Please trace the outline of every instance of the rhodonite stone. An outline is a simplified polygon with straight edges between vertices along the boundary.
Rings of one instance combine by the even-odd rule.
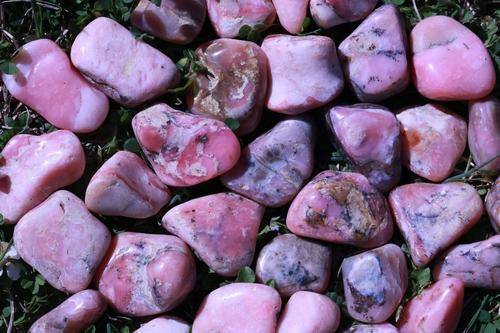
[[[73,183],[81,177],[85,168],[85,157],[80,141],[72,132],[60,130],[38,136],[22,134],[16,135],[8,141],[1,153],[0,160],[0,212],[5,223],[10,224],[16,223],[24,214],[39,204],[55,191]]]
[[[132,126],[136,137],[141,147],[159,178],[168,185],[184,187],[198,184],[216,177],[232,168],[237,162],[240,155],[240,145],[236,136],[223,122],[179,111],[171,108],[165,104],[157,104],[137,114],[132,121]]]
[[[275,333],[276,323],[276,319],[281,307],[281,298],[276,290],[266,285],[251,283],[232,283],[212,291],[203,302],[199,309],[192,328],[192,333],[205,333],[209,332],[226,333]]]
[[[387,242],[392,237],[393,227],[387,203],[383,195],[376,190],[363,175],[357,173],[324,171],[319,174],[301,190],[293,201],[287,214],[286,223],[288,228],[297,235],[343,244],[349,244],[360,247],[367,248],[379,246]]]
[[[272,207],[280,207],[291,201],[311,175],[313,167],[314,144],[315,138],[314,127],[310,119],[303,118],[288,118],[281,121],[273,128],[253,141],[243,150],[239,161],[233,169],[222,175],[221,180],[225,186],[232,190],[256,201],[265,206]]]
[[[389,194],[389,201],[396,222],[408,245],[413,262],[418,266],[426,266],[434,257],[447,248],[457,240],[478,222],[483,212],[483,203],[475,188],[465,183],[447,183],[441,184],[416,183],[399,186]]]
[[[343,65],[346,79],[359,100],[366,102],[377,102],[383,100],[404,90],[408,85],[410,81],[406,50],[408,49],[404,21],[396,5],[389,4],[380,7],[361,23],[356,30],[339,45],[339,56]]]
[[[195,83],[188,96],[187,103],[192,113],[206,116],[224,121],[229,118],[239,120],[240,126],[237,131],[240,134],[246,134],[254,130],[260,121],[267,89],[267,59],[264,53],[256,43],[223,38],[207,43],[198,48],[196,53],[200,62],[207,68],[207,72],[198,72],[195,77]]]
[[[393,313],[400,303],[408,285],[408,273],[404,254],[399,247],[393,244],[388,244],[381,247],[344,259],[342,266],[343,283],[348,312],[350,316],[359,321],[370,323],[381,323],[387,320]]]
[[[399,332],[397,328],[390,324],[386,323],[382,324],[376,324],[370,325],[366,324],[357,324],[352,326],[348,329],[343,332],[344,333],[397,333]]]
[[[192,255],[187,245],[181,240],[175,236],[124,232],[114,236],[112,244],[96,278],[97,287],[113,308],[120,313],[131,316],[147,316],[161,313],[170,310],[182,302],[195,285],[196,266]]]
[[[486,196],[485,202],[485,206],[489,216],[491,224],[497,233],[500,233],[500,177],[498,177]]]
[[[376,0],[359,0],[355,1],[349,0],[310,0],[310,8],[311,14],[316,24],[325,29],[327,29],[340,24],[357,21],[362,19],[372,12],[378,1]]]
[[[111,19],[104,17],[99,17],[90,23],[78,34],[71,48],[71,61],[81,71],[83,75],[99,89],[119,104],[129,107],[135,106],[166,93],[169,87],[177,84],[180,75],[174,63],[164,54],[145,43],[137,39],[127,29]]]
[[[307,14],[308,0],[273,0],[274,5],[276,9],[279,21],[282,27],[290,33],[292,34],[296,34],[301,32],[303,25],[305,19]]]
[[[324,244],[298,237],[293,234],[283,234],[275,237],[270,243],[263,247],[259,255],[256,266],[256,275],[259,281],[263,283],[274,280],[277,289],[281,295],[286,297],[302,290],[324,293],[328,285],[331,271],[332,259],[332,251],[330,247]]]
[[[400,125],[394,114],[384,107],[368,104],[359,104],[351,106],[338,106],[331,108],[326,117],[327,122],[332,133],[336,144],[346,155],[354,166],[356,171],[366,176],[371,183],[378,189],[385,192],[391,189],[399,182],[401,174],[401,146]]]
[[[410,42],[413,54],[414,83],[418,91],[427,98],[438,100],[467,100],[485,97],[493,90],[496,81],[494,67],[489,54],[482,41],[470,30],[452,18],[445,16],[436,15],[420,21],[413,29],[410,36]]]
[[[110,233],[104,224],[91,215],[81,200],[71,193],[66,191],[57,191],[41,204],[29,212],[19,221],[14,231],[14,243],[17,250],[22,259],[40,273],[54,288],[69,293],[75,293],[86,289],[90,283],[94,274],[105,254],[111,239]]]
[[[31,108],[53,125],[59,128],[70,130],[77,133],[85,133],[94,131],[102,124],[108,113],[109,105],[107,97],[88,83],[72,65],[67,55],[57,44],[47,39],[40,39],[28,43],[22,46],[13,61],[19,71],[15,75],[2,74],[1,77],[10,93],[17,99]]]
[[[262,45],[262,49],[268,57],[270,72],[270,84],[267,99],[267,108],[275,112],[289,114],[298,114],[324,105],[333,100],[342,90],[344,86],[343,74],[337,57],[335,45],[333,40],[324,36],[304,36],[272,35],[265,38]]]
[[[398,114],[397,119],[401,122],[401,127],[403,143],[402,155],[403,159],[403,164],[413,172],[422,177],[434,182],[440,182],[450,175],[453,171],[455,165],[462,155],[465,149],[467,141],[467,124],[461,117],[437,105],[427,104],[428,105],[410,108]]]
[[[134,331],[134,333],[190,333],[190,325],[183,321],[174,317],[167,316],[163,316],[152,320],[141,326],[138,330]]]
[[[237,194],[231,193],[218,193],[194,199],[173,208],[164,216],[162,222],[165,229],[181,238],[192,247],[204,262],[219,275],[228,276],[235,276],[241,268],[251,265],[253,259],[258,231],[264,212],[264,208],[258,204]]]

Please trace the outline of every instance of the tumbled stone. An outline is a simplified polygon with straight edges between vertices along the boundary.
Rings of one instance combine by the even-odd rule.
[[[309,5],[312,16],[317,25],[325,29],[348,22],[352,22],[360,20],[364,18],[373,11],[378,1],[376,0],[359,0],[355,1],[349,0],[311,0]]]
[[[344,333],[398,333],[399,331],[393,325],[386,323],[382,324],[375,324],[371,325],[365,324],[357,324],[352,326],[348,329],[343,332]]]
[[[274,5],[276,9],[279,21],[282,27],[290,33],[293,34],[297,34],[301,32],[305,18],[306,18],[309,0],[273,0]]]
[[[419,22],[413,29],[410,36],[410,42],[413,53],[414,83],[418,91],[427,98],[438,100],[467,100],[485,97],[493,90],[496,80],[494,67],[489,54],[482,41],[471,31],[466,27],[452,18],[445,16],[436,15],[427,18]]]
[[[93,176],[87,188],[85,198],[85,203],[90,210],[96,213],[104,215],[121,216],[133,218],[147,218],[156,214],[161,208],[167,204],[170,198],[170,191],[152,171],[147,166],[141,158],[131,152],[119,151],[103,164],[99,170]]]
[[[359,100],[366,102],[379,102],[404,90],[410,84],[410,77],[406,51],[408,47],[404,21],[397,7],[391,3],[380,7],[361,23],[356,30],[339,45],[339,56],[344,68],[346,80]]]
[[[491,224],[496,232],[500,234],[500,176],[495,182],[488,192],[485,201],[485,206],[489,216]]]
[[[275,333],[276,323],[276,319],[281,307],[281,300],[278,292],[274,289],[266,285],[251,283],[232,283],[212,291],[203,302],[199,309],[192,328],[192,333],[206,333],[210,332],[225,333]]]
[[[194,260],[189,248],[184,242],[175,236],[126,232],[115,235],[112,244],[96,278],[97,287],[113,308],[120,313],[132,316],[145,316],[158,314],[172,309],[183,301],[189,292],[194,288],[196,277],[196,268]]]
[[[393,244],[388,244],[381,247],[344,259],[342,266],[342,270],[344,290],[348,313],[352,317],[357,320],[368,323],[381,323],[387,320],[391,316],[398,306],[404,296],[408,283],[408,275],[405,257],[401,249],[397,246]]]
[[[132,121],[133,130],[137,139],[154,170],[161,180],[168,185],[184,187],[198,184],[216,177],[231,169],[238,161],[240,154],[240,144],[233,132],[223,122],[179,111],[171,108],[165,104],[157,104],[137,114]]]
[[[107,97],[88,83],[72,65],[67,55],[57,44],[47,39],[40,39],[28,43],[22,46],[13,61],[19,71],[15,75],[2,74],[1,77],[10,93],[17,99],[31,108],[53,125],[59,128],[70,130],[77,133],[85,133],[94,131],[103,123],[108,113],[109,105]]]
[[[399,186],[389,194],[389,202],[396,222],[409,248],[413,262],[418,266],[425,266],[437,255],[456,241],[478,222],[483,212],[483,203],[475,188],[465,183],[447,183],[441,184],[416,183]]]
[[[104,17],[99,17],[91,22],[78,34],[71,48],[71,61],[91,83],[119,104],[129,107],[135,106],[166,93],[168,89],[179,81],[179,74],[176,66],[167,56],[145,43],[137,39],[127,29],[111,19]]]
[[[86,289],[90,283],[97,268],[103,258],[110,243],[111,236],[106,226],[90,214],[81,200],[70,192],[64,191],[57,191],[41,204],[26,214],[15,227],[14,234],[14,244],[22,259],[40,273],[50,285],[59,290],[70,293],[75,293]]]
[[[344,86],[343,74],[338,60],[334,40],[324,36],[304,36],[272,35],[265,38],[262,45],[262,49],[268,57],[270,72],[270,85],[268,89],[267,108],[275,112],[290,114],[298,114],[325,105],[339,95]]]
[[[287,214],[286,223],[288,228],[297,235],[343,244],[350,244],[358,247],[369,248],[379,246],[386,243],[392,236],[393,226],[387,203],[383,195],[376,190],[363,175],[357,173],[324,171],[318,175],[302,189],[293,201]]]
[[[253,260],[259,226],[264,213],[264,208],[258,204],[237,194],[231,193],[218,193],[190,200],[173,208],[164,216],[162,221],[163,225],[169,232],[178,236],[191,246],[205,263],[219,275],[228,276],[235,276],[240,269],[246,266],[250,266]]]
[[[253,141],[243,150],[239,161],[233,169],[222,175],[221,180],[224,185],[230,189],[264,205],[270,207],[280,207],[291,201],[311,175],[313,167],[315,134],[313,124],[309,118],[289,118],[281,121],[273,128]]]
[[[134,333],[190,333],[190,325],[183,321],[177,318],[168,316],[163,316],[152,320],[141,326],[138,330],[134,331]]]
[[[39,204],[55,191],[73,183],[81,177],[85,168],[85,157],[80,141],[72,132],[60,130],[39,136],[19,134],[10,139],[2,151],[0,158],[0,213],[3,217],[3,221],[8,224],[16,223],[24,214]]]
[[[397,117],[401,124],[402,136],[403,141],[402,150],[403,164],[413,172],[422,177],[434,182],[439,182],[443,180],[453,172],[455,165],[462,155],[466,147],[467,139],[467,124],[461,117],[437,105],[427,104],[428,105],[410,108],[398,114]]]
[[[371,183],[378,189],[385,192],[391,189],[399,182],[401,174],[401,146],[400,125],[394,114],[384,107],[368,104],[359,104],[351,106],[338,106],[331,108],[326,117],[327,122],[332,133],[336,144],[345,154],[353,165],[356,171],[366,176]]]

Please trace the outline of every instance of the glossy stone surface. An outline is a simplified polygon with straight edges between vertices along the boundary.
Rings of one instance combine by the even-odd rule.
[[[495,182],[488,192],[485,201],[485,206],[489,216],[491,224],[497,233],[500,233],[500,178],[497,178]]]
[[[425,266],[437,255],[455,242],[478,222],[483,212],[483,203],[475,188],[470,185],[456,182],[440,184],[418,183],[404,185],[396,188],[389,194],[389,202],[397,224],[408,245],[413,262],[418,266]]]
[[[369,248],[379,246],[387,242],[392,236],[393,226],[387,203],[384,197],[369,182],[367,178],[357,173],[324,171],[319,174],[302,189],[293,201],[288,212],[286,220],[287,226],[294,234],[341,244],[350,244],[358,247]]]
[[[397,328],[390,324],[386,323],[382,324],[376,324],[370,325],[366,324],[357,324],[352,326],[348,329],[342,332],[345,333],[397,333],[399,332]]]
[[[80,141],[72,132],[60,130],[38,136],[23,134],[16,135],[8,141],[1,153],[0,162],[0,212],[5,223],[10,224],[16,223],[24,214],[39,204],[55,191],[73,183],[81,177],[85,168],[85,157]]]
[[[16,226],[13,237],[15,246],[22,259],[40,273],[50,285],[59,290],[69,293],[75,293],[86,289],[90,283],[97,268],[103,258],[110,243],[111,236],[106,226],[89,213],[84,204],[79,198],[67,191],[57,191],[41,204],[26,214]]]
[[[309,5],[311,14],[317,25],[325,29],[327,29],[340,24],[357,21],[364,18],[373,11],[378,1],[376,0],[359,0],[355,1],[349,0],[311,0]]]
[[[169,210],[162,220],[163,225],[169,232],[178,236],[191,246],[205,263],[219,275],[228,276],[235,276],[241,268],[251,265],[253,259],[258,231],[264,212],[264,208],[258,204],[237,194],[231,193],[218,193],[190,200]]]
[[[303,24],[307,14],[308,0],[273,0],[281,26],[291,34],[297,34],[301,32]]]
[[[19,71],[13,75],[2,74],[1,77],[10,93],[17,99],[31,108],[53,125],[59,128],[70,130],[77,133],[85,133],[94,131],[102,124],[107,115],[109,107],[108,100],[105,95],[90,85],[72,65],[67,55],[57,44],[47,39],[40,39],[24,44],[12,61]]]
[[[184,187],[198,184],[216,177],[232,168],[238,161],[240,154],[240,145],[236,136],[223,122],[179,111],[171,108],[165,104],[157,104],[137,114],[132,120],[132,124],[135,135],[141,147],[159,178],[167,185]]]
[[[163,316],[152,320],[141,326],[138,330],[134,331],[134,333],[190,333],[190,325],[183,321],[177,318],[168,316]]]

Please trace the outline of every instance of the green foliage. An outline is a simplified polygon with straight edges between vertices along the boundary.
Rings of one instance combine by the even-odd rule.
[[[240,126],[240,122],[236,119],[231,118],[227,118],[224,122],[232,131],[236,131]]]
[[[261,31],[265,29],[265,26],[262,24],[258,24],[252,27],[248,25],[244,25],[240,28],[239,33],[239,38],[257,43],[258,43],[262,40],[262,36]]]
[[[239,282],[254,283],[256,279],[255,274],[252,268],[246,266],[242,268],[241,268],[237,275],[235,282]]]

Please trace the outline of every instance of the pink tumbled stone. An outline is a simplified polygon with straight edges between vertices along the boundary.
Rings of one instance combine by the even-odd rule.
[[[55,191],[73,183],[81,177],[85,168],[85,157],[80,141],[72,132],[60,130],[39,136],[19,134],[10,139],[2,151],[0,159],[0,213],[3,217],[5,223],[10,224],[16,223],[24,214],[39,204]]]
[[[305,36],[271,35],[264,39],[262,47],[268,58],[270,71],[270,80],[267,99],[267,108],[275,112],[290,114],[298,114],[325,105],[339,95],[344,86],[343,74],[338,60],[334,40],[324,36]]]
[[[85,133],[94,131],[103,123],[108,113],[109,105],[107,97],[88,83],[72,65],[67,55],[57,44],[47,39],[40,39],[25,44],[13,60],[18,70],[16,75],[1,74],[2,79],[10,93],[17,99],[37,112],[50,123],[59,128],[70,130],[77,133]]]
[[[447,183],[441,184],[415,183],[401,186],[393,190],[389,196],[389,201],[396,222],[409,248],[413,262],[418,266],[425,266],[437,255],[451,245],[474,226],[480,218],[483,212],[483,203],[475,188],[465,183]]]
[[[129,107],[135,106],[166,93],[170,86],[177,84],[180,75],[174,63],[164,54],[145,43],[135,38],[131,32],[113,20],[105,17],[99,17],[90,23],[78,34],[71,48],[71,61],[81,71],[83,75],[99,89],[119,104]]]
[[[190,114],[173,109],[165,104],[157,104],[137,114],[132,121],[133,130],[138,141],[156,173],[162,181],[168,185],[185,187],[195,185],[214,178],[231,169],[237,162],[240,155],[240,144],[233,132],[222,121]]]
[[[496,80],[494,67],[490,56],[482,41],[471,31],[463,25],[450,17],[437,15],[421,20],[413,29],[410,36],[410,42],[413,53],[414,83],[418,91],[427,98],[438,100],[467,100],[485,97],[493,90]]]
[[[87,188],[85,199],[85,203],[90,210],[96,213],[104,215],[121,216],[135,218],[146,218],[155,215],[167,203],[170,198],[170,191],[152,171],[147,166],[141,158],[131,152],[119,151],[112,156],[109,160],[105,162],[92,178]]]
[[[388,244],[381,247],[344,259],[342,266],[342,270],[344,290],[348,311],[350,316],[357,320],[368,323],[381,323],[387,320],[396,310],[404,295],[408,284],[408,272],[405,257],[401,249],[397,246],[393,244]]]
[[[36,270],[56,289],[70,293],[75,293],[86,289],[90,283],[97,268],[103,258],[110,243],[111,235],[107,228],[88,211],[82,201],[70,192],[60,190],[53,194],[41,204],[26,214],[15,227],[14,234],[14,245],[22,259]]]
[[[378,1],[374,0],[310,0],[310,8],[311,14],[316,24],[325,29],[348,22],[352,22],[360,20],[364,18],[373,11]]]
[[[291,34],[295,34],[300,33],[302,29],[303,23],[306,17],[309,0],[273,0],[274,5],[276,9],[279,21],[281,25],[286,30]]]
[[[198,313],[193,324],[192,333],[275,333],[277,317],[281,307],[281,299],[277,291],[270,287],[265,285],[252,283],[231,283],[215,290],[210,293],[199,308]]]
[[[453,172],[455,165],[462,155],[466,147],[467,141],[467,124],[461,117],[437,105],[427,104],[428,105],[410,108],[398,114],[397,117],[401,124],[403,143],[402,155],[403,157],[403,164],[416,174],[429,180],[435,182],[439,182],[443,180]]]
[[[345,333],[397,333],[399,332],[397,328],[390,324],[386,323],[382,324],[376,324],[370,325],[366,324],[357,324],[352,326],[348,329],[342,332]]]
[[[114,236],[112,244],[96,278],[98,288],[113,308],[120,313],[132,316],[145,316],[158,314],[172,309],[182,302],[189,292],[194,288],[196,277],[196,268],[194,260],[189,248],[184,242],[175,236],[137,233],[129,232],[124,232]]]
[[[235,276],[241,268],[251,265],[253,259],[258,231],[264,212],[264,208],[258,204],[237,194],[231,193],[218,193],[194,199],[173,208],[164,215],[162,222],[165,229],[181,238],[192,247],[204,262],[219,275],[228,276]]]
[[[485,206],[489,216],[491,224],[497,233],[500,233],[500,176],[495,182],[488,192],[485,201]]]
[[[190,325],[183,321],[174,317],[167,316],[163,316],[152,320],[141,326],[138,330],[134,331],[134,333],[190,333]]]
[[[286,220],[287,227],[295,234],[302,236],[343,244],[349,244],[360,247],[367,248],[379,246],[386,243],[392,236],[393,226],[387,203],[383,195],[371,185],[366,177],[357,173],[324,171],[319,174],[302,189],[293,201],[288,212]]]

